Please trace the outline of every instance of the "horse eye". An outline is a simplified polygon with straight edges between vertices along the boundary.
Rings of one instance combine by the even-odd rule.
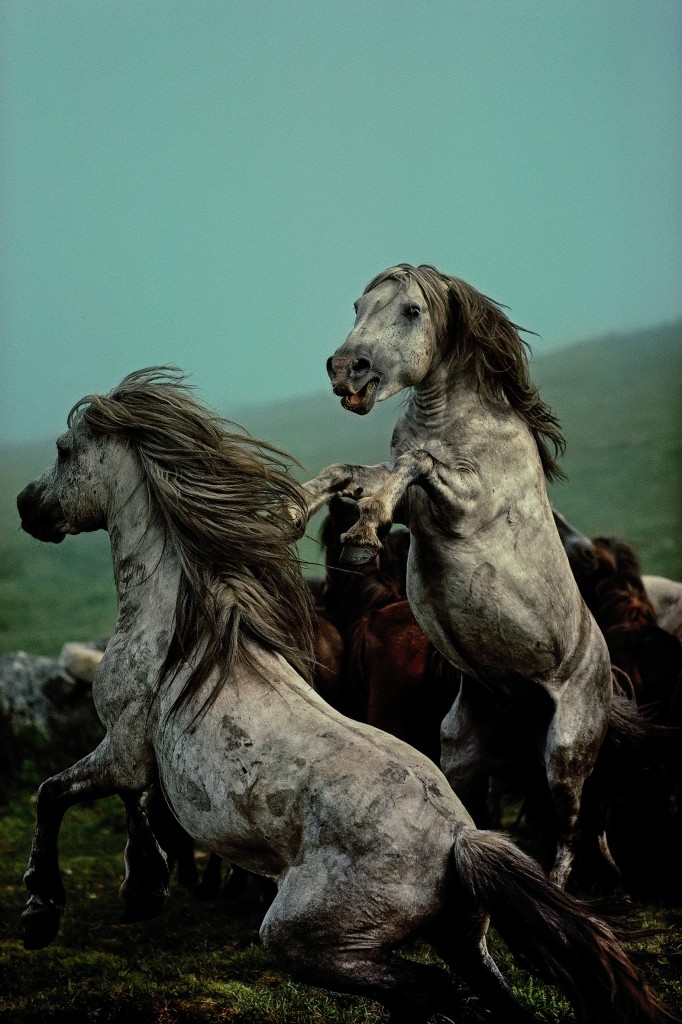
[[[421,311],[419,306],[414,305],[410,305],[403,310],[403,313],[406,318],[412,321],[419,317]]]

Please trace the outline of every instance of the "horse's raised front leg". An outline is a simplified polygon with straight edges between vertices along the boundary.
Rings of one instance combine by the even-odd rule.
[[[24,880],[30,896],[22,917],[24,928],[24,944],[27,949],[43,948],[54,939],[58,931],[60,918],[66,900],[58,863],[58,836],[63,815],[69,807],[78,802],[110,796],[118,791],[108,753],[106,738],[97,748],[70,768],[48,779],[39,787],[36,806],[37,822],[28,865]]]
[[[369,466],[346,464],[334,464],[324,469],[314,478],[302,485],[302,490],[307,503],[307,515],[308,519],[316,512],[335,494],[356,499],[373,493],[382,487],[390,473],[390,464],[380,464]],[[299,524],[302,528],[306,524]]]
[[[400,455],[385,473],[383,485],[371,493],[359,499],[360,515],[358,521],[340,538],[344,545],[343,561],[350,564],[362,564],[372,560],[382,548],[379,531],[390,526],[393,521],[396,507],[410,486],[429,477],[435,462],[434,457],[424,450],[415,450]]]

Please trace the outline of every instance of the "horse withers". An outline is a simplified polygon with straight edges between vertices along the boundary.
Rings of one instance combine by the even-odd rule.
[[[55,937],[65,898],[58,863],[58,833],[64,812],[74,803],[120,792],[128,803],[130,827],[124,896],[130,907],[162,879],[163,864],[139,807],[140,795],[157,781],[181,825],[201,844],[233,863],[274,879],[278,890],[261,926],[262,940],[296,976],[319,985],[368,996],[388,1007],[392,1024],[424,1024],[436,1012],[451,1017],[457,1002],[451,976],[441,967],[405,960],[398,950],[422,935],[503,1020],[519,1022],[536,1019],[512,995],[485,946],[489,914],[505,940],[532,968],[561,987],[584,1020],[603,1024],[666,1019],[609,927],[551,882],[536,864],[499,834],[479,831],[436,765],[397,739],[343,717],[322,700],[306,680],[310,633],[304,586],[292,546],[291,505],[305,513],[302,494],[270,447],[228,431],[224,422],[201,406],[171,373],[148,369],[131,375],[106,396],[89,396],[73,409],[54,464],[18,497],[23,528],[44,541],[60,542],[68,534],[104,528],[110,535],[119,608],[116,626],[93,682],[93,697],[107,734],[95,751],[39,787],[36,830],[25,881],[31,895],[24,915],[26,945],[37,949]]]

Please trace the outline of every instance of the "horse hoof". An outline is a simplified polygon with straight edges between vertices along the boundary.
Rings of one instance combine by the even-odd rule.
[[[363,565],[369,563],[376,557],[377,553],[374,549],[362,546],[345,545],[342,549],[340,557],[340,563],[344,565]]]
[[[123,910],[121,920],[123,924],[131,924],[151,919],[160,915],[163,909],[168,893],[168,889],[141,893],[137,892],[133,893],[122,891],[121,896],[123,900]]]
[[[61,909],[49,901],[45,901],[34,895],[29,900],[21,918],[23,926],[24,946],[25,950],[38,950],[46,947],[55,939],[58,933],[61,914]]]

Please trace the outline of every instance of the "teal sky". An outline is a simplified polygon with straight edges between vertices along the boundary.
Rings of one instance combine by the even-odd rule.
[[[1,247],[0,438],[12,442],[57,434],[72,403],[90,391],[108,390],[133,368],[170,361],[187,370],[204,398],[229,416],[245,404],[321,391],[326,385],[324,361],[351,328],[353,301],[371,275],[398,261],[432,262],[510,306],[513,319],[542,334],[537,349],[614,330],[653,325],[682,315],[682,3],[672,0],[190,0],[0,0]]]

